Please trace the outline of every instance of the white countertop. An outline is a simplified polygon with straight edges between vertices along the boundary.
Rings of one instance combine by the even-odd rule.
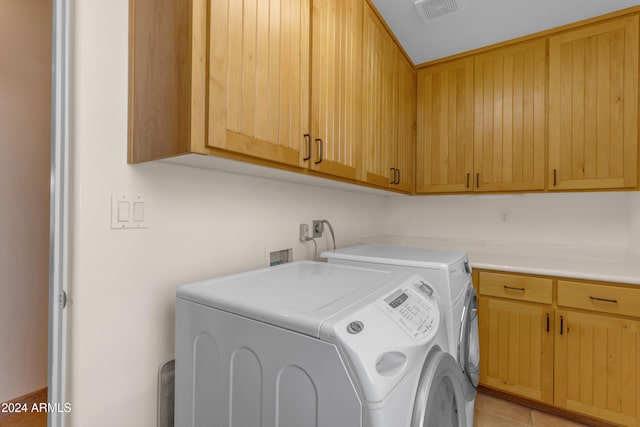
[[[369,237],[360,240],[360,243],[373,243],[460,250],[466,251],[473,268],[580,279],[640,285],[640,255],[629,251],[624,248],[531,243],[429,238],[404,236],[385,235]]]

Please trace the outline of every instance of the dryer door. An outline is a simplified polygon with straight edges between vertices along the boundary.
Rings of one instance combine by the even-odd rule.
[[[411,420],[411,427],[463,427],[467,426],[463,386],[464,379],[455,360],[450,354],[440,351],[436,351],[427,357],[419,382]]]
[[[465,375],[467,380],[467,384],[465,388],[465,393],[467,400],[471,400],[475,395],[479,380],[480,359],[479,342],[477,306],[477,295],[471,283],[469,283],[467,287],[465,302],[463,309],[461,321],[460,335],[458,341],[458,361],[462,370]]]

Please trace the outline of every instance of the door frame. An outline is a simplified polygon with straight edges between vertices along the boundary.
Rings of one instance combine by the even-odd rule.
[[[52,92],[51,103],[50,224],[49,281],[48,403],[55,405],[56,410],[48,413],[48,427],[65,427],[66,411],[72,410],[67,401],[67,388],[66,383],[67,369],[67,312],[66,308],[68,276],[68,239],[69,139],[69,58],[70,0],[52,0]]]

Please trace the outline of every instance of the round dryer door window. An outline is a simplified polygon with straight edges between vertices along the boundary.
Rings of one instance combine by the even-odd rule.
[[[465,399],[463,389],[464,378],[454,358],[448,353],[437,351],[429,356],[425,363],[419,383],[412,415],[411,427],[466,427]]]

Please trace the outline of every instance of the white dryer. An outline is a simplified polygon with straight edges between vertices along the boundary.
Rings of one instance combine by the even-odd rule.
[[[329,263],[374,268],[384,268],[396,271],[408,272],[422,275],[439,295],[448,331],[448,351],[456,360],[465,377],[464,385],[468,426],[472,426],[475,399],[479,378],[479,344],[476,293],[472,285],[471,272],[466,252],[458,251],[386,245],[360,245],[333,251],[322,252],[321,256],[328,259]]]
[[[297,427],[442,427],[466,425],[462,376],[453,357],[441,349],[447,345],[446,331],[435,293],[422,277],[412,274],[311,262],[299,262],[181,286],[177,289],[176,310],[176,392],[175,426]]]

